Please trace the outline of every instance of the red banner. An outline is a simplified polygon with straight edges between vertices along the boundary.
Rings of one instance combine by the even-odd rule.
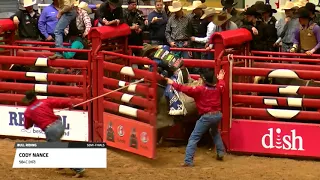
[[[315,124],[294,123],[284,122],[263,121],[253,120],[233,120],[232,125],[230,137],[230,150],[236,152],[240,152],[260,154],[291,156],[319,157],[320,157],[320,145],[318,142],[318,138],[316,138],[320,136],[319,126]]]
[[[156,144],[156,131],[155,127],[151,126],[151,125],[130,119],[108,113],[104,113],[104,136],[103,141],[107,143],[107,146],[109,146],[124,150],[130,152],[151,158],[155,158]]]

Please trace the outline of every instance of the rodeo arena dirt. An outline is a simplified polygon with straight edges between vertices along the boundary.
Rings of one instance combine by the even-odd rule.
[[[185,144],[198,118],[191,110],[184,116],[168,116],[168,106],[163,94],[165,82],[159,73],[156,62],[145,57],[131,56],[131,50],[143,47],[128,46],[129,25],[124,24],[114,27],[105,26],[92,28],[88,36],[91,43],[87,50],[48,48],[54,43],[46,42],[18,41],[14,40],[15,27],[12,20],[0,20],[2,40],[0,60],[1,67],[0,74],[1,104],[0,139],[0,172],[2,180],[37,179],[69,179],[73,172],[67,169],[58,172],[54,169],[11,169],[15,152],[14,145],[16,141],[43,141],[44,135],[36,126],[27,131],[23,126],[23,114],[25,107],[21,100],[27,90],[34,90],[39,94],[38,98],[48,98],[71,99],[74,105],[107,93],[104,97],[82,104],[73,110],[63,110],[58,113],[66,128],[63,140],[72,141],[106,142],[108,146],[107,162],[108,169],[87,169],[84,179],[171,179],[230,179],[234,180],[281,179],[296,180],[319,179],[320,173],[318,142],[320,115],[318,110],[320,106],[319,100],[320,90],[318,82],[320,78],[319,67],[313,65],[320,63],[319,55],[308,56],[298,53],[264,52],[250,51],[249,46],[252,36],[246,28],[215,33],[210,39],[216,46],[209,53],[214,53],[214,60],[184,59],[184,66],[188,68],[210,68],[218,72],[222,68],[225,72],[226,91],[222,93],[222,106],[223,118],[220,129],[222,139],[228,152],[223,162],[215,160],[215,149],[204,141],[195,154],[195,167],[182,167],[185,151]],[[56,51],[73,52],[87,54],[87,60],[71,59],[47,59]],[[13,69],[18,65],[48,68],[55,72],[26,71]],[[173,51],[209,52],[203,49],[172,48]],[[188,83],[200,82],[199,75],[191,74]],[[148,65],[153,68],[132,68],[132,64],[141,65]],[[68,69],[70,73],[56,73],[61,70]],[[22,46],[25,44],[31,44],[37,46]],[[129,84],[139,80],[137,84]],[[116,91],[120,87],[128,87]]]

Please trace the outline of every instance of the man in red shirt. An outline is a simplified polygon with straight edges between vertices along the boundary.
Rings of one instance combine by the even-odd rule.
[[[211,128],[211,134],[217,150],[217,160],[223,160],[225,149],[221,136],[218,130],[218,126],[222,118],[221,107],[221,95],[224,90],[225,86],[224,78],[225,72],[221,70],[216,78],[212,71],[211,71],[201,75],[204,83],[203,85],[195,87],[187,86],[173,82],[171,79],[166,78],[168,84],[172,84],[173,88],[184,93],[189,96],[194,98],[198,112],[201,116],[199,120],[197,121],[194,129],[189,138],[187,147],[186,148],[186,154],[183,166],[193,166],[193,159],[197,145],[203,135]],[[216,83],[218,78],[218,83]]]
[[[22,101],[28,105],[24,113],[24,128],[28,129],[35,125],[45,132],[47,142],[55,142],[60,141],[64,134],[65,127],[59,117],[54,114],[53,109],[56,108],[71,108],[73,107],[72,103],[68,100],[48,99],[38,100],[34,91],[28,91]],[[74,177],[82,177],[84,173],[85,169],[81,168],[73,168],[71,169],[77,173]]]

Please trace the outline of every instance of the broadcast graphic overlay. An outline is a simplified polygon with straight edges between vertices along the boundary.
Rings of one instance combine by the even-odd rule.
[[[75,142],[18,142],[15,144],[16,152],[12,168],[107,168],[107,152],[106,143]]]

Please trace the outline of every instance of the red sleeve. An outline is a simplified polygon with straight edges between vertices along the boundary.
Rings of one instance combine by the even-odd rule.
[[[202,90],[203,89],[202,86],[198,86],[194,87],[190,86],[187,86],[180,84],[174,82],[172,85],[174,88],[175,89],[178,91],[180,91],[191,97],[196,97]]]
[[[25,111],[24,116],[24,125],[25,129],[28,129],[32,127],[34,123],[33,122],[31,118],[29,116],[27,111]]]
[[[48,103],[50,107],[55,108],[65,108],[72,107],[72,104],[70,100],[66,100],[54,99],[47,99],[46,102]]]
[[[222,80],[219,80],[216,86],[217,87],[219,88],[221,92],[224,92],[225,88],[225,82],[222,78]]]

